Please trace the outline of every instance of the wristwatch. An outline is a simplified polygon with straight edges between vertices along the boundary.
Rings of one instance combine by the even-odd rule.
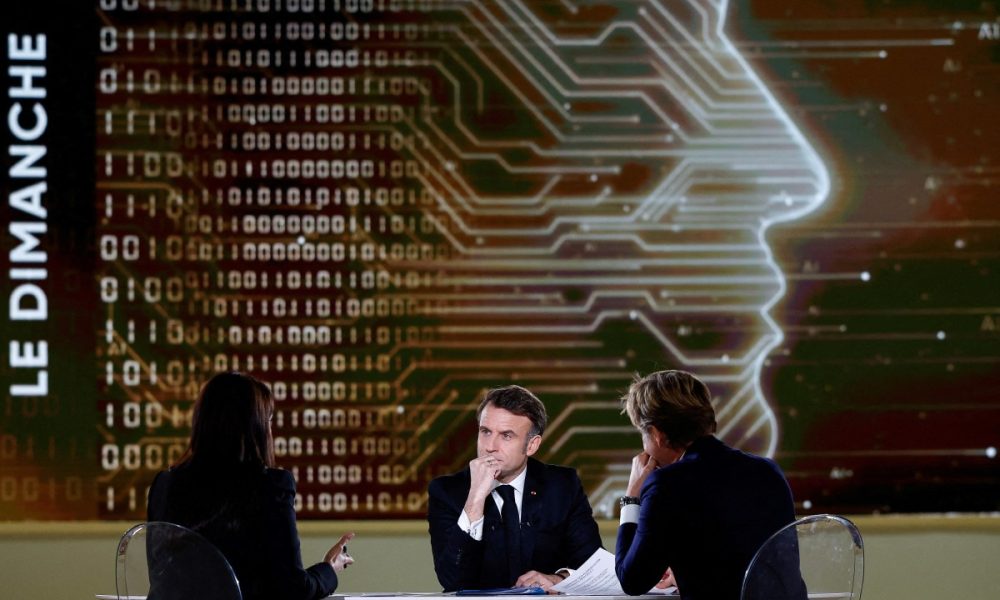
[[[633,496],[622,496],[619,501],[620,507],[624,507],[628,505],[640,505],[640,498]]]

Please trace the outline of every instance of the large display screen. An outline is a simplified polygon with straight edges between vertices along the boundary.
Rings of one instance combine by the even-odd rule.
[[[893,2],[888,3],[526,0],[99,0],[94,4],[35,2],[4,6],[4,183],[2,403],[0,410],[0,519],[141,519],[151,478],[184,453],[197,390],[216,371],[252,372],[271,384],[277,404],[273,427],[278,464],[295,473],[298,510],[302,518],[423,518],[429,479],[462,468],[475,453],[475,408],[487,388],[516,382],[544,400],[551,420],[537,457],[578,469],[597,515],[612,517],[640,441],[618,402],[634,376],[665,368],[692,370],[711,386],[723,441],[779,461],[792,486],[799,512],[998,511],[1000,425],[997,144],[1000,23],[989,3]]]

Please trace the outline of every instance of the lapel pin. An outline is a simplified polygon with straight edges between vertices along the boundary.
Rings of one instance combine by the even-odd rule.
[[[536,496],[537,494],[535,490],[531,490],[530,493],[531,496]]]

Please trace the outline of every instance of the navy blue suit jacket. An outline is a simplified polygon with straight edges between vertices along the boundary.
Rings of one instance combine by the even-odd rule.
[[[172,522],[197,531],[214,544],[228,560],[238,578],[243,598],[249,600],[281,598],[289,600],[311,600],[327,596],[335,590],[338,582],[336,573],[329,563],[322,562],[307,569],[303,568],[294,510],[295,484],[291,473],[277,468],[238,473],[196,469],[189,466],[181,466],[157,474],[150,490],[147,511],[147,520]]]
[[[521,510],[521,549],[521,562],[525,571],[532,570],[550,574],[563,567],[577,568],[602,545],[596,521],[576,471],[570,468],[544,464],[529,457]],[[508,577],[505,538],[499,512],[491,497],[485,501],[482,540],[476,541],[458,527],[458,519],[463,510],[470,488],[470,472],[467,468],[457,473],[436,478],[429,485],[428,519],[436,574],[445,591],[513,586],[514,582]]]
[[[657,583],[668,566],[672,568],[680,593],[685,600],[738,600],[745,571],[759,546],[783,526],[794,521],[794,508],[790,489],[780,469],[773,461],[730,448],[713,436],[695,440],[679,461],[656,470],[647,479],[642,488],[639,523],[620,525],[616,553],[616,572],[625,592],[633,595],[644,594]]]

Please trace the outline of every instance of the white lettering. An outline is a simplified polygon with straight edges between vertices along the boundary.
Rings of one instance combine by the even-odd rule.
[[[11,341],[9,345],[9,354],[10,352],[9,366],[14,367],[46,367],[48,363],[48,345],[44,340],[37,343],[37,353],[35,350],[35,344],[31,342],[21,342]]]
[[[10,206],[40,219],[45,219],[47,214],[46,210],[42,204],[42,196],[47,190],[47,183],[43,180],[27,187],[16,190],[10,193],[9,198],[9,202]]]
[[[18,37],[14,34],[8,34],[8,55],[11,60],[44,60],[47,54],[46,49],[46,34],[39,34],[34,37],[34,45],[32,45],[32,36],[27,35],[21,36],[21,45],[18,45]]]
[[[14,222],[9,225],[9,232],[21,242],[10,251],[10,262],[44,263],[47,258],[47,253],[40,249],[38,238],[31,234],[38,233],[45,234],[47,227],[45,222]]]
[[[9,88],[8,93],[9,97],[14,98],[43,98],[47,95],[44,87],[35,87],[35,77],[41,78],[45,76],[46,72],[45,67],[33,67],[17,66],[8,68],[8,74],[12,77],[20,77],[20,86]]]
[[[8,124],[9,128],[20,141],[35,141],[44,132],[47,127],[47,113],[44,108],[40,103],[34,103],[32,109],[35,119],[34,125],[29,129],[24,129],[20,123],[20,116],[22,112],[22,108],[21,104],[17,103],[12,105],[8,113]]]
[[[36,376],[36,383],[32,385],[18,384],[12,384],[10,387],[11,396],[17,397],[30,396],[44,396],[48,394],[48,373],[44,370],[39,370]]]
[[[47,319],[47,295],[37,284],[25,283],[15,287],[10,296],[9,309],[9,316],[11,320],[22,321],[38,321]],[[34,306],[23,306],[23,299],[34,299]]]
[[[47,210],[42,201],[47,191],[47,147],[42,139],[48,127],[47,111],[42,102],[21,103],[19,99],[45,99],[48,93],[43,84],[47,71],[43,61],[47,59],[46,36],[8,34],[7,39],[9,63],[6,70],[10,79],[7,96],[11,102],[7,111],[7,126],[12,138],[25,144],[9,144],[7,154],[11,159],[8,171],[10,179],[37,179],[8,192],[8,201],[12,215],[20,215],[7,223],[7,232],[18,241],[9,251],[8,279],[14,284],[9,296],[8,315],[11,322],[34,322],[36,328],[48,319],[48,304],[46,292],[40,284],[47,279],[47,253],[42,242],[47,231]],[[10,339],[9,344],[9,368],[14,369],[30,369],[29,373],[13,372],[9,389],[12,397],[44,396],[48,394],[48,365],[49,349],[47,340],[21,341]],[[13,64],[19,61],[32,61],[36,64]],[[22,332],[11,328],[12,338]]]
[[[48,174],[45,165],[36,165],[37,161],[46,155],[46,147],[39,145],[12,145],[9,149],[9,155],[13,157],[22,156],[24,157],[10,168],[9,174],[11,178],[26,178],[30,177],[43,178]]]

